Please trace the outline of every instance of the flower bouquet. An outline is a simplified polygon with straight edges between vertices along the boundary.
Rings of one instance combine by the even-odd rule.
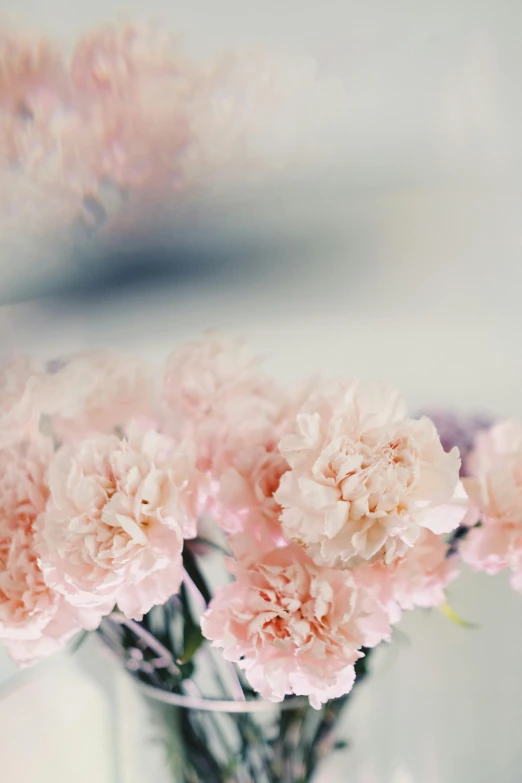
[[[0,29],[0,230],[34,235],[38,239],[51,235],[80,248],[89,237],[123,238],[166,215],[169,229],[179,211],[209,198],[219,186],[240,186],[266,180],[266,175],[324,158],[333,129],[338,127],[345,93],[339,79],[320,75],[315,61],[252,48],[222,53],[199,60],[184,53],[178,40],[162,26],[129,22],[105,24],[85,32],[70,46],[41,33],[3,23]]]
[[[280,388],[240,343],[211,334],[203,341],[177,347],[160,371],[110,351],[83,353],[44,365],[24,357],[3,364],[0,375],[0,638],[17,664],[28,667],[85,632],[95,632],[133,678],[158,719],[174,781],[284,783],[311,781],[323,757],[344,744],[335,727],[354,687],[367,675],[372,650],[392,638],[392,630],[405,611],[445,605],[445,588],[459,573],[459,555],[474,567],[491,573],[510,567],[515,589],[522,590],[522,427],[513,423],[459,422],[442,416],[408,418],[403,400],[394,389],[378,383],[314,378],[297,387]]]

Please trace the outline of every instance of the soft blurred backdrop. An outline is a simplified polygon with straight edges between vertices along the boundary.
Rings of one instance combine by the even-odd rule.
[[[522,190],[521,3],[504,0],[351,1],[240,0],[137,1],[123,5],[129,17],[162,19],[197,57],[244,44],[259,44],[291,55],[316,58],[320,69],[342,80],[345,93],[339,113],[333,160],[265,180],[258,186],[213,194],[196,215],[181,216],[131,247],[103,247],[87,258],[5,241],[0,259],[0,342],[3,355],[25,351],[52,358],[93,345],[107,344],[159,359],[176,343],[212,327],[244,335],[282,381],[320,372],[386,380],[400,386],[413,408],[439,406],[522,418],[522,263]],[[451,590],[452,606],[479,628],[464,631],[437,613],[409,616],[400,640],[377,657],[375,677],[357,694],[346,725],[351,751],[333,760],[324,780],[359,783],[520,783],[522,750],[517,728],[522,718],[522,603],[503,579],[466,574]],[[138,757],[136,735],[145,731],[125,680],[91,642],[74,660],[59,658],[18,681],[9,662],[1,658],[0,727],[3,783],[138,782],[151,780],[149,762]],[[111,20],[123,8],[110,0],[80,3],[69,0],[0,0],[0,9],[67,40],[92,23]]]

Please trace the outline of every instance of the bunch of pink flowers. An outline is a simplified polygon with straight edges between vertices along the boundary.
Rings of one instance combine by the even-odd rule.
[[[220,172],[229,181],[293,163],[296,146],[309,155],[314,146],[325,147],[310,119],[309,105],[315,105],[314,117],[338,118],[341,92],[336,80],[321,79],[307,63],[285,59],[260,50],[221,55],[201,63],[184,55],[177,41],[158,26],[127,23],[103,25],[85,33],[70,47],[41,34],[3,25],[0,38],[0,228],[45,233],[58,230],[65,234],[74,227],[116,233],[133,229],[137,217],[143,222],[182,202],[191,203],[202,190],[211,191]]]
[[[82,36],[71,53],[57,43],[41,35],[15,29],[4,29],[0,35],[0,163],[2,174],[3,216],[15,226],[30,215],[40,219],[30,221],[45,230],[54,224],[62,228],[78,219],[90,226],[117,216],[114,209],[122,199],[143,189],[174,193],[182,178],[182,157],[191,137],[189,108],[205,79],[203,73],[185,59],[161,31],[130,24],[101,27]]]
[[[183,552],[198,535],[225,537],[229,583],[217,588],[200,621],[203,635],[243,672],[254,690],[276,703],[289,694],[307,695],[313,707],[350,691],[361,652],[387,639],[404,611],[443,604],[446,586],[458,575],[458,557],[448,540],[463,522],[472,529],[460,548],[465,561],[490,572],[511,568],[514,588],[522,589],[522,426],[501,423],[479,434],[468,462],[473,476],[461,484],[459,450],[444,451],[434,424],[427,418],[407,418],[404,402],[393,388],[372,382],[313,380],[297,388],[280,388],[240,344],[212,335],[203,341],[180,346],[167,360],[162,373],[110,351],[81,354],[47,367],[23,358],[8,362],[0,370],[0,638],[18,664],[29,665],[59,648],[81,629],[94,630],[114,609],[136,621],[177,594],[184,580]]]

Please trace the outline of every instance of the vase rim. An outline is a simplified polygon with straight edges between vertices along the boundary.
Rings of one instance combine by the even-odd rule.
[[[193,696],[166,691],[151,685],[139,682],[139,688],[151,699],[182,708],[213,712],[232,713],[255,713],[278,709],[286,710],[299,708],[308,705],[308,700],[304,697],[293,697],[277,703],[262,699],[226,700]]]

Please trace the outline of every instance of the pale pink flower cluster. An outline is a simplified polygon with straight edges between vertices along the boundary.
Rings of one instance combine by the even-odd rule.
[[[27,358],[17,358],[0,363],[0,449],[14,444],[25,436],[31,436],[37,433],[42,410],[39,404],[43,379],[42,367],[38,363]]]
[[[364,645],[365,635],[360,623],[361,612],[359,591],[352,574],[317,566],[298,545],[291,543],[263,554],[254,547],[249,557],[244,556],[233,564],[234,581],[218,593],[202,623],[203,633],[222,649],[226,659],[238,663],[245,671],[252,686],[263,696],[274,701],[281,701],[287,693],[308,695],[313,706],[319,707],[322,702],[345,693],[351,688],[355,677],[353,665],[360,656],[359,648]]]
[[[354,663],[363,655],[362,648],[371,648],[390,638],[392,626],[400,620],[402,612],[413,608],[438,606],[445,601],[444,588],[459,574],[454,561],[447,558],[448,546],[440,537],[426,530],[422,532],[419,540],[406,554],[389,565],[381,562],[342,569],[321,565],[314,561],[298,543],[280,540],[275,547],[269,535],[262,538],[244,533],[229,539],[235,558],[228,563],[235,580],[218,592],[202,621],[202,631],[228,660],[234,661],[244,670],[252,687],[269,700],[280,701],[288,694],[306,695],[316,709],[326,701],[349,692],[355,679]]]
[[[288,694],[306,694],[315,708],[328,699],[350,691],[354,678],[354,664],[364,647],[372,647],[390,637],[391,627],[405,610],[442,604],[445,586],[458,574],[453,560],[447,560],[449,546],[440,535],[456,529],[468,509],[459,478],[460,461],[457,450],[445,454],[432,422],[405,418],[405,405],[394,390],[384,386],[356,383],[317,384],[295,396],[294,405],[282,405],[284,421],[278,420],[280,470],[272,483],[272,513],[269,524],[259,525],[258,518],[248,513],[230,540],[235,559],[229,564],[235,580],[216,595],[203,619],[203,633],[229,658],[243,668],[252,686],[267,698],[278,702]]]
[[[393,564],[392,575],[393,596],[401,610],[411,610],[417,607],[427,608],[441,605],[446,601],[445,590],[446,586],[457,577],[459,571],[455,558],[448,557],[448,546],[442,537],[427,529],[423,529],[415,545]]]
[[[152,188],[157,195],[176,194],[183,180],[183,157],[187,144],[191,141],[190,106],[205,79],[201,70],[181,56],[171,40],[161,31],[132,24],[101,27],[82,36],[69,57],[60,47],[40,36],[7,30],[0,33],[0,146],[3,181],[4,212],[12,218],[15,211],[23,221],[24,213],[12,199],[20,188],[27,190],[23,180],[32,182],[36,209],[39,192],[42,210],[53,204],[47,228],[52,228],[53,213],[58,227],[65,222],[72,228],[74,221],[81,221],[87,226],[109,227],[118,217],[118,211],[112,214],[104,194],[108,182],[115,191],[126,194],[128,210],[139,210],[134,202],[137,198],[144,210]]]
[[[21,665],[28,665],[58,649],[81,627],[94,629],[100,619],[88,612],[78,612],[47,585],[38,562],[38,553],[35,541],[35,521],[44,510],[49,491],[45,479],[45,473],[52,457],[51,445],[44,438],[0,450],[0,638],[13,658]]]
[[[407,419],[402,399],[389,387],[353,382],[327,384],[317,380],[292,390],[279,388],[241,343],[210,334],[204,341],[180,346],[166,361],[162,378],[137,361],[109,351],[82,353],[38,371],[36,384],[26,367],[0,389],[0,437],[6,445],[0,482],[0,634],[17,660],[28,664],[61,645],[80,628],[91,630],[115,609],[135,621],[179,591],[184,577],[184,546],[200,534],[189,556],[202,556],[205,536],[225,537],[232,557],[227,560],[233,581],[216,591],[201,621],[204,635],[243,670],[252,687],[267,699],[280,702],[289,693],[307,696],[314,707],[351,690],[362,651],[387,639],[403,611],[442,604],[446,585],[457,575],[443,534],[456,528],[467,509],[459,479],[459,453],[444,453],[431,421]],[[113,82],[104,86],[110,92],[121,88]]]
[[[60,365],[56,371],[47,375],[45,385],[45,399],[46,413],[52,416],[54,432],[63,440],[76,441],[98,432],[109,433],[135,419],[152,420],[155,413],[154,389],[149,368],[138,359],[109,350],[85,352],[71,357]]]
[[[423,528],[414,545],[389,565],[382,561],[371,563],[364,563],[351,570],[361,592],[365,595],[364,616],[360,619],[365,632],[365,646],[370,648],[389,638],[390,627],[398,623],[404,612],[419,608],[439,607],[446,602],[445,588],[460,574],[456,555],[449,556],[449,547],[443,537]]]
[[[262,371],[259,359],[253,357],[243,342],[231,339],[215,333],[208,333],[206,341],[183,344],[167,358],[164,376],[164,398],[170,409],[178,415],[201,421],[218,413],[229,417],[236,415],[238,419],[258,408],[270,415],[277,401],[274,382]]]
[[[199,470],[207,476],[207,485],[201,487],[201,510],[212,514],[217,524],[227,532],[240,532],[247,522],[277,520],[280,508],[274,497],[281,476],[288,466],[276,446],[285,423],[286,399],[270,378],[261,370],[258,360],[253,358],[242,343],[211,334],[205,343],[184,345],[167,359],[164,381],[164,394],[172,427],[190,426],[197,448]]]
[[[99,609],[105,615],[117,605],[130,618],[140,618],[156,604],[163,603],[180,588],[183,570],[181,556],[184,537],[195,535],[194,505],[195,501],[194,471],[190,445],[173,443],[168,437],[152,431],[142,432],[134,428],[128,437],[121,439],[114,435],[100,435],[85,441],[77,448],[65,447],[58,452],[49,469],[50,498],[45,513],[36,525],[42,567],[46,582],[74,606]]]
[[[215,174],[225,173],[225,179],[234,181],[256,168],[286,165],[295,154],[296,140],[304,134],[307,139],[298,147],[306,161],[313,146],[325,149],[324,139],[311,125],[309,100],[323,109],[315,112],[314,123],[321,121],[324,129],[332,126],[325,117],[325,107],[332,121],[337,121],[343,94],[336,81],[318,78],[314,65],[284,61],[262,52],[249,52],[233,57],[222,55],[208,62],[196,62],[183,55],[171,36],[159,27],[125,23],[101,26],[82,35],[70,52],[42,35],[6,28],[0,32],[0,189],[3,225],[34,230],[73,230],[74,226],[116,232],[136,221],[155,220],[158,210],[174,206],[181,195],[196,196],[203,185],[213,187]]]
[[[444,452],[433,423],[427,418],[417,420],[405,418],[405,405],[394,390],[382,385],[356,383],[339,383],[312,393],[298,413],[296,430],[282,439],[280,449],[291,468],[284,476],[276,496],[283,508],[282,523],[286,536],[303,544],[318,562],[340,566],[378,559],[390,563],[414,544],[423,528],[445,533],[457,526],[452,515],[439,514],[440,507],[451,506],[458,487],[459,451]]]
[[[76,356],[44,368],[27,360],[18,360],[2,365],[0,392],[0,637],[15,660],[25,666],[54,651],[81,629],[92,630],[116,607],[130,618],[139,618],[154,605],[162,603],[178,590],[183,576],[182,554],[184,539],[195,535],[199,484],[193,442],[159,433],[152,415],[159,403],[151,374],[139,361],[102,350]]]
[[[464,481],[472,504],[467,521],[472,525],[480,521],[480,526],[471,529],[459,547],[462,559],[478,571],[494,574],[504,569],[510,569],[512,587],[522,593],[522,425],[512,421],[504,421],[494,425],[488,430],[480,432],[476,438],[475,447],[469,458],[469,469],[470,477]]]

